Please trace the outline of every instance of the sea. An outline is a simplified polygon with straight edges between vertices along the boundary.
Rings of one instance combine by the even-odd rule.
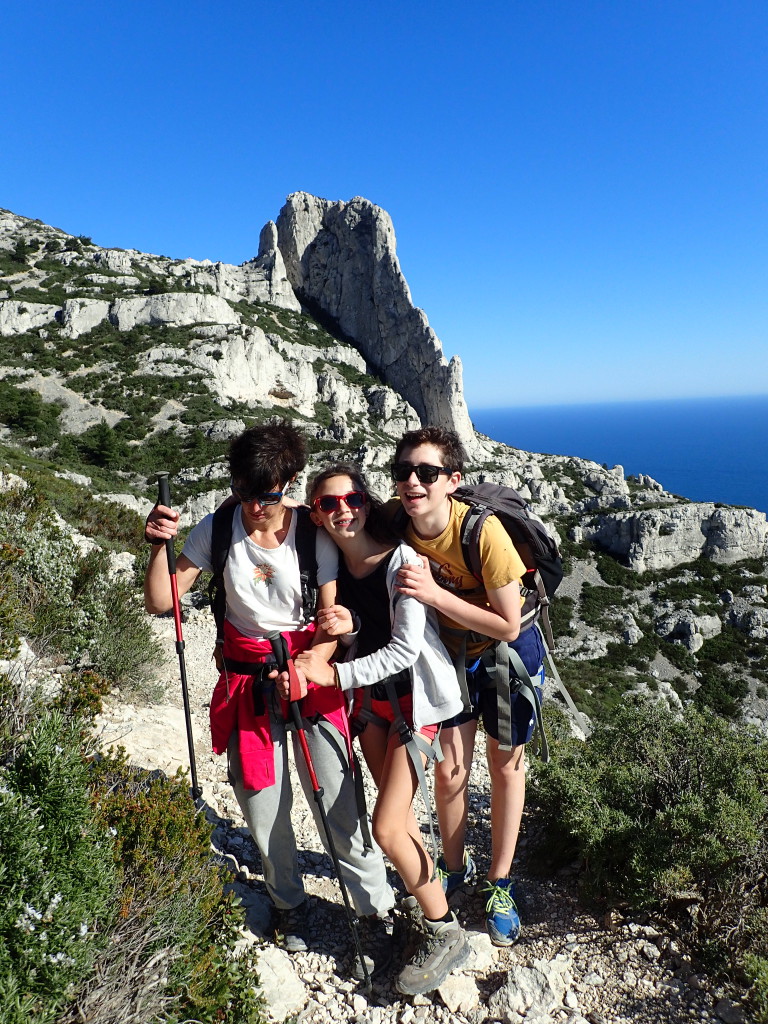
[[[647,474],[660,482],[667,491],[695,501],[708,501],[752,507],[768,514],[768,396],[748,396],[469,410],[476,429],[499,442],[531,452],[577,456],[610,466],[622,465],[625,475]]]

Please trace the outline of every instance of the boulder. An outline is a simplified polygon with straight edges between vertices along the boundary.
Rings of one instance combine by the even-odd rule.
[[[54,320],[60,308],[56,305],[18,301],[14,299],[2,299],[0,303],[0,336],[10,336],[24,333],[44,326]]]
[[[158,325],[181,326],[206,323],[227,324],[240,324],[240,316],[227,301],[218,295],[171,292],[157,295],[115,299],[109,309],[110,320],[122,331],[127,331],[138,325]]]
[[[693,653],[699,650],[703,645],[705,640],[719,634],[722,629],[722,623],[718,615],[697,615],[690,609],[679,609],[657,620],[654,627],[657,634],[672,642],[680,643]]]
[[[727,564],[750,558],[764,558],[768,552],[768,527],[765,514],[753,509],[722,507],[709,503],[692,503],[669,508],[628,512],[606,513],[584,527],[584,538],[591,540],[638,572],[667,568],[693,561],[702,555],[716,562]]]

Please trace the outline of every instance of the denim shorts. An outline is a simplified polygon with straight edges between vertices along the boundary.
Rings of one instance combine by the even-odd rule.
[[[473,720],[478,721],[481,715],[485,732],[497,741],[499,737],[497,699],[496,689],[482,663],[477,663],[476,667],[467,670],[466,674],[468,691],[471,705],[471,711],[462,712],[443,723],[443,729],[462,724]],[[533,734],[535,726],[535,711],[527,698],[519,693],[512,692],[510,696],[511,710],[511,746],[519,746],[529,742]],[[545,673],[543,663],[537,672],[530,673],[541,703]]]

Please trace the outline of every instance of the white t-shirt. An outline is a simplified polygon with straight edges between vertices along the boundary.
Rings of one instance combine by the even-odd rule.
[[[297,513],[292,509],[291,523],[286,538],[277,549],[264,549],[247,535],[242,519],[241,506],[234,510],[231,545],[224,572],[227,606],[226,617],[239,632],[250,637],[261,637],[270,632],[298,630],[302,626],[300,576],[296,540]],[[191,530],[182,552],[196,566],[204,571],[212,572],[211,553],[213,514],[209,514]],[[318,586],[336,579],[337,569],[334,552],[318,539],[326,531],[319,530],[316,546]]]

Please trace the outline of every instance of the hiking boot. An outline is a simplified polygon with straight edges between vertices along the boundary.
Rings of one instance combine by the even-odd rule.
[[[306,901],[293,908],[276,908],[276,917],[275,944],[289,953],[303,952],[307,950],[307,927],[306,922],[307,912]]]
[[[412,895],[408,894],[400,900],[397,905],[396,909],[405,927],[407,932],[416,932],[420,934],[424,933],[424,917],[420,906],[416,898]]]
[[[464,866],[456,871],[448,871],[442,854],[438,859],[436,867],[436,874],[442,885],[444,892],[447,898],[455,891],[465,885],[470,884],[474,881],[476,874],[476,866],[471,856],[464,852]]]
[[[521,928],[520,920],[515,901],[515,887],[508,877],[494,881],[488,880],[477,890],[486,900],[486,927],[492,942],[496,946],[510,946],[519,938]]]
[[[393,954],[393,939],[394,921],[392,913],[383,916],[373,915],[363,917],[360,921],[359,935],[366,967],[370,978],[377,976],[390,965]],[[359,956],[356,954],[352,969],[352,976],[359,981],[364,981],[365,977]]]
[[[428,993],[439,987],[453,970],[465,962],[469,956],[470,949],[466,936],[455,915],[451,913],[451,920],[447,922],[434,922],[424,919],[425,935],[416,953],[400,973],[396,981],[396,990],[403,994],[412,995]]]

